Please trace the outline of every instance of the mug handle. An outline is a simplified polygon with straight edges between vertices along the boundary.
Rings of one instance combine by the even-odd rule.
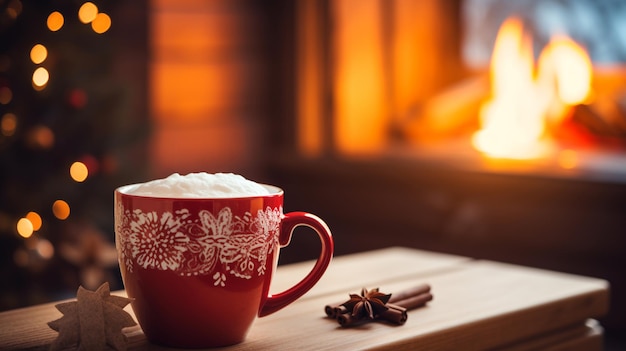
[[[314,266],[311,270],[302,280],[292,287],[280,293],[268,296],[266,301],[258,313],[259,317],[266,316],[279,310],[293,302],[304,294],[314,286],[322,276],[327,268],[332,258],[334,249],[334,244],[331,232],[327,225],[318,217],[312,214],[304,212],[291,212],[284,215],[281,224],[279,239],[280,247],[284,247],[289,244],[294,229],[299,226],[306,226],[312,228],[319,236],[321,243],[321,251]]]

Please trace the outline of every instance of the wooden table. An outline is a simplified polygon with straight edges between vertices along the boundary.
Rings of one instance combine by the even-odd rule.
[[[277,350],[288,349],[311,350],[350,350],[373,349],[413,350],[483,350],[487,349],[508,350],[601,350],[603,346],[602,327],[593,319],[607,313],[609,301],[609,284],[603,280],[462,257],[402,248],[389,248],[375,251],[336,257],[325,275],[313,289],[293,304],[275,314],[256,320],[245,342],[225,349],[234,350]],[[431,284],[434,298],[426,307],[411,310],[406,324],[398,326],[375,322],[352,328],[344,328],[324,314],[324,305],[346,301],[349,293],[359,293],[362,287],[371,288],[379,287],[382,292],[398,291],[421,283]],[[0,349],[46,349],[57,335],[46,323],[62,316],[51,303],[0,313]],[[272,290],[278,292],[290,286],[310,269],[312,261],[279,267]],[[169,350],[148,343],[139,326],[125,329],[130,350]],[[112,294],[124,295],[123,291]],[[125,309],[132,314],[131,307]]]

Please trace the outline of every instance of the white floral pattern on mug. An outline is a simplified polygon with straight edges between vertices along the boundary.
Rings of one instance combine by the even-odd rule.
[[[173,212],[164,212],[160,214],[154,211],[144,212],[139,209],[133,211],[125,210],[121,204],[115,209],[117,242],[122,261],[130,273],[134,270],[135,265],[147,269],[170,270],[182,275],[212,275],[215,286],[227,286],[227,274],[240,278],[247,279],[265,274],[268,255],[278,246],[278,235],[282,211],[282,207],[259,210],[255,217],[247,211],[243,217],[233,216],[231,209],[227,207],[221,209],[216,217],[209,211],[200,211],[194,220],[189,210],[184,209]]]

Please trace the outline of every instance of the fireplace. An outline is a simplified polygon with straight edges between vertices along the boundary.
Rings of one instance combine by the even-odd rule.
[[[492,163],[496,160],[534,160],[517,164],[536,168],[538,164],[577,173],[605,171],[622,178],[626,175],[623,156],[626,149],[626,56],[625,40],[605,35],[622,24],[617,17],[602,17],[624,9],[606,2],[556,2],[552,9],[543,2],[439,1],[302,1],[293,8],[295,37],[292,49],[294,69],[293,85],[294,145],[298,154],[308,156],[377,154],[398,147],[422,150],[434,147],[435,152],[467,153],[467,157],[485,156],[486,162]],[[575,25],[586,18],[590,33],[585,33]],[[578,12],[569,22],[561,17]],[[602,46],[598,41],[611,43]]]
[[[604,324],[609,330],[626,331],[626,281],[619,269],[625,263],[626,155],[626,43],[616,35],[606,35],[622,28],[626,7],[610,1],[564,1],[350,0],[334,1],[306,0],[277,6],[273,35],[282,43],[275,59],[275,114],[284,127],[272,136],[274,150],[282,157],[274,160],[270,177],[287,189],[286,210],[305,208],[320,214],[334,230],[339,254],[385,246],[402,245],[606,278],[612,283],[613,307]],[[539,99],[545,99],[540,115],[551,116],[528,126],[537,143],[529,143],[519,124],[512,124],[512,134],[494,134],[504,143],[513,142],[513,153],[499,153],[506,145],[491,149],[476,141],[478,135],[493,133],[487,118],[480,114],[502,96],[522,99],[505,108],[504,117],[521,113],[521,124]],[[521,54],[513,59],[520,67],[505,62],[503,72],[518,74],[520,80],[508,87],[514,90],[495,94],[495,86],[508,84],[517,77],[494,78],[492,56],[497,34],[513,23],[518,34],[511,45]],[[562,77],[556,74],[570,62],[540,63],[546,52],[559,52],[579,53],[572,61],[588,64],[587,91],[576,100],[557,95],[578,85],[569,80],[585,66],[575,66]],[[316,243],[310,242],[311,253],[285,254],[284,261],[314,257]],[[574,43],[562,50],[549,47],[549,41]],[[597,35],[612,44],[598,46]],[[583,30],[591,27],[602,28],[592,34]],[[575,18],[573,30],[566,19]]]

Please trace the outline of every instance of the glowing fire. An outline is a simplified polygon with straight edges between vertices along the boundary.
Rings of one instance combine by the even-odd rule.
[[[527,159],[541,157],[546,154],[548,147],[546,128],[548,123],[556,123],[562,120],[571,106],[585,102],[591,94],[592,65],[586,51],[571,39],[561,36],[553,38],[539,56],[537,68],[535,68],[531,40],[525,35],[521,21],[516,18],[510,18],[503,23],[496,38],[490,66],[491,98],[482,105],[480,113],[481,129],[474,134],[472,141],[475,148],[493,157],[513,159]]]

